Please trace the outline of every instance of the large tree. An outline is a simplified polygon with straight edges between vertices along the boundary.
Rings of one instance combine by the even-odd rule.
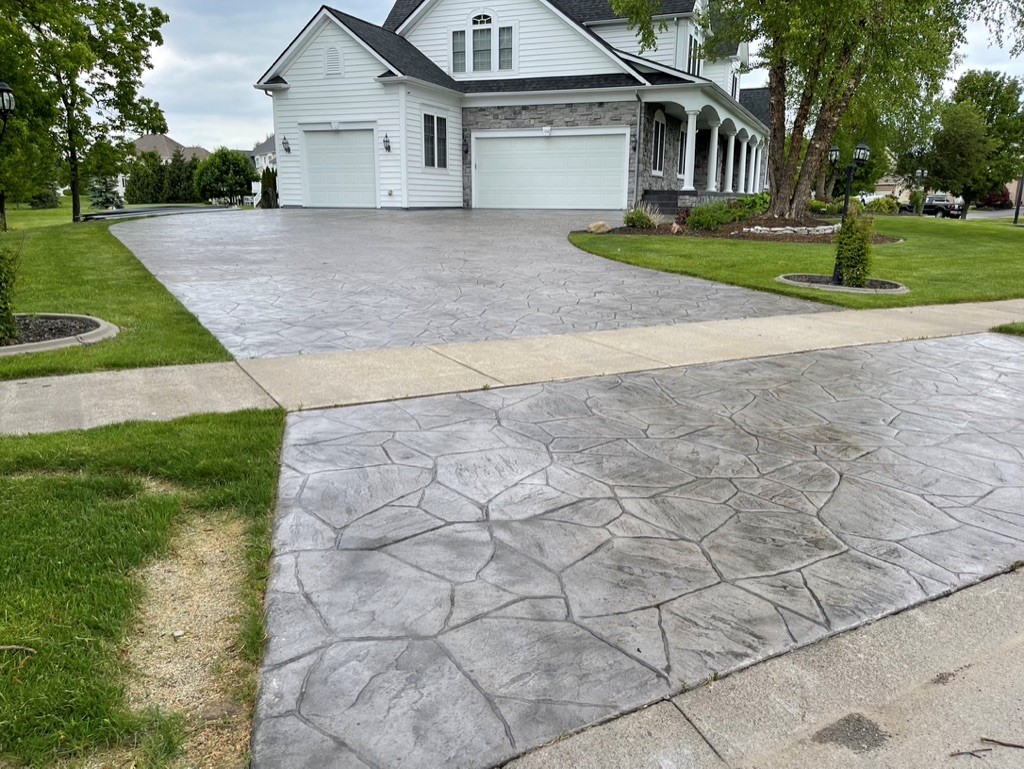
[[[34,77],[56,106],[57,118],[55,128],[67,167],[72,196],[72,215],[75,222],[81,219],[82,160],[96,142],[116,140],[128,132],[161,132],[167,130],[163,114],[155,102],[140,95],[143,73],[152,66],[151,50],[162,43],[161,28],[169,19],[161,10],[133,0],[0,0],[0,15],[8,21],[3,28],[5,34],[26,41],[33,51],[32,65]],[[11,42],[0,38],[0,46]]]
[[[955,103],[971,102],[980,110],[985,123],[987,136],[991,143],[991,151],[984,172],[976,182],[976,190],[979,196],[1003,189],[1006,183],[1018,177],[1024,165],[1024,104],[1022,100],[1022,86],[1021,81],[1000,72],[969,70],[958,80],[952,99]]]
[[[928,100],[938,89],[971,18],[984,18],[997,40],[1006,34],[1012,39],[1015,54],[1024,48],[1024,0],[996,0],[980,4],[953,3],[948,0],[845,0],[835,3],[807,0],[768,2],[764,0],[717,0],[702,21],[709,28],[704,50],[715,50],[720,40],[761,42],[760,60],[754,64],[768,69],[771,108],[769,178],[773,196],[771,216],[801,218],[805,213],[810,194],[839,126],[861,88],[868,85],[880,103],[898,105]],[[616,13],[629,19],[643,47],[650,47],[661,0],[610,0]]]
[[[195,176],[196,191],[205,200],[227,199],[232,203],[240,202],[245,195],[251,194],[251,183],[258,179],[253,163],[247,155],[241,152],[221,147],[200,163]]]
[[[948,103],[942,110],[939,127],[934,134],[931,147],[926,156],[930,186],[963,197],[969,205],[977,198],[978,190],[986,176],[989,166],[989,160],[994,143],[987,137],[987,129],[983,111],[971,101]]]

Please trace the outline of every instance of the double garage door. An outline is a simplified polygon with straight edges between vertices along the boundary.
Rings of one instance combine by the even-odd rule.
[[[349,207],[372,208],[376,206],[376,183],[375,178],[374,135],[372,130],[342,130],[338,131],[310,131],[305,134],[308,180],[307,205],[311,207]]]
[[[622,132],[610,134],[591,134],[507,136],[489,136],[485,133],[474,135],[474,208],[493,208],[620,209],[626,206],[628,162],[628,137]]]

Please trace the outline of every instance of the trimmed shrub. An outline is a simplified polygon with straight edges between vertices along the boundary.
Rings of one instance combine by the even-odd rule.
[[[649,203],[642,202],[626,211],[624,219],[625,226],[637,229],[654,229],[662,222],[663,218],[661,214]]]
[[[809,213],[820,215],[827,213],[828,204],[823,201],[815,200],[810,200],[808,206]]]
[[[871,244],[872,230],[872,221],[870,217],[862,216],[859,212],[855,212],[851,205],[851,210],[837,237],[837,260],[843,285],[853,287],[862,287],[866,285],[871,266],[872,248]]]
[[[980,197],[977,202],[978,208],[1006,209],[1013,208],[1014,204],[1010,197],[1009,190],[1004,186],[998,190],[990,192]]]
[[[31,196],[28,201],[29,207],[35,210],[48,209],[55,209],[60,207],[61,202],[56,190],[52,188],[45,188],[40,190]]]
[[[260,208],[267,209],[278,208],[277,176],[277,172],[274,168],[267,167],[262,171],[261,178],[261,195],[259,203]]]
[[[737,221],[736,215],[737,211],[724,201],[713,201],[709,203],[691,208],[687,221],[687,225],[691,230],[704,231],[714,231],[727,224]]]
[[[875,199],[867,203],[863,210],[868,212],[880,214],[897,214],[899,211],[899,203],[895,197],[888,195],[884,197]]]
[[[18,341],[18,331],[13,312],[13,297],[17,266],[17,251],[8,243],[0,242],[0,344],[8,344]]]

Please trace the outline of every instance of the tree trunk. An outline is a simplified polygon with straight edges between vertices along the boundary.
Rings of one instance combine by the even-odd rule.
[[[815,184],[814,193],[815,200],[820,201],[825,201],[826,195],[825,191],[826,187],[826,178],[829,175],[827,169],[823,168],[818,171],[817,179]]]
[[[6,208],[6,193],[0,190],[0,232],[7,232],[8,228]]]
[[[770,127],[771,139],[769,147],[769,182],[772,197],[768,215],[772,217],[786,217],[792,188],[792,175],[788,174],[785,160],[786,150],[786,68],[784,60],[772,65],[769,71],[769,86],[771,125]]]

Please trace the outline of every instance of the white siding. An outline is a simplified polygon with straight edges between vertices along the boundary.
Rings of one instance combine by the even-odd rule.
[[[709,61],[705,60],[703,67],[703,76],[719,85],[725,92],[731,95],[733,64],[730,59],[715,61]]]
[[[587,39],[586,33],[560,18],[539,0],[440,0],[405,36],[443,70],[450,72],[451,31],[455,29],[465,29],[470,16],[479,12],[489,12],[500,27],[509,24],[516,26],[518,66],[513,72],[493,71],[486,75],[468,75],[478,78],[563,76],[597,74],[623,71],[592,41]],[[452,75],[461,79],[467,75]]]
[[[463,207],[462,107],[460,98],[455,95],[448,96],[440,92],[417,88],[409,88],[406,98],[406,132],[409,199],[408,207]],[[423,118],[424,112],[447,118],[447,169],[425,168],[423,161]]]
[[[325,20],[306,45],[291,61],[281,74],[291,87],[287,90],[274,92],[274,130],[280,141],[287,137],[292,153],[278,155],[278,184],[281,205],[300,206],[305,204],[303,170],[305,151],[300,123],[338,123],[342,129],[345,123],[375,123],[378,137],[374,144],[377,166],[378,203],[382,207],[402,207],[400,152],[384,152],[380,139],[386,132],[394,145],[401,141],[397,87],[386,88],[373,80],[387,69],[345,31],[329,20]],[[329,44],[338,46],[342,55],[343,77],[324,77],[324,51]]]
[[[676,30],[677,20],[669,20],[667,29],[663,31],[656,27],[657,48],[640,54],[640,48],[635,29],[628,29],[626,22],[612,25],[600,25],[592,27],[593,31],[615,48],[630,53],[640,55],[657,62],[673,67],[677,66],[676,51],[676,43],[677,35]]]

